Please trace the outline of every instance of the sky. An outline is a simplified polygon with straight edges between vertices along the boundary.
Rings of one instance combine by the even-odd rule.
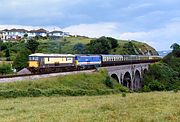
[[[94,37],[109,36],[119,39],[138,40],[147,43],[152,46],[157,50],[169,50],[171,45],[174,43],[180,44],[180,0],[0,0],[0,29],[17,27],[18,28],[23,28],[34,29],[38,28],[43,27],[50,30],[56,29],[56,30],[60,29],[71,33],[90,37]]]

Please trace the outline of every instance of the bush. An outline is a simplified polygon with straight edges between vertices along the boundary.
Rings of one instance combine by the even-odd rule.
[[[179,85],[180,85],[178,76],[178,72],[174,71],[172,68],[167,65],[168,64],[163,63],[159,62],[161,63],[158,63],[150,65],[148,72],[144,75],[144,81],[146,88],[143,89],[146,91],[147,89],[149,92],[149,89],[155,91],[154,90],[160,91],[158,90],[168,90],[179,89]],[[148,86],[149,88],[148,90],[147,88]]]
[[[160,91],[165,90],[165,88],[164,84],[163,84],[160,82],[155,80],[155,81],[150,82],[148,86],[150,90],[155,91]]]
[[[114,86],[112,81],[110,77],[108,76],[106,76],[105,82],[106,86],[108,86],[110,88],[114,88]]]
[[[148,87],[150,86],[145,86],[147,85],[144,86],[142,91],[145,92],[150,92],[152,90]]]
[[[6,63],[2,62],[4,63],[0,64],[0,73],[3,74],[7,74],[12,73],[12,69],[11,64]]]
[[[122,97],[126,97],[126,93],[122,93]]]

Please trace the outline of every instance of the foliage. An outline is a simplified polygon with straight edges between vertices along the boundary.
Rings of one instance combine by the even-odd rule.
[[[161,91],[165,90],[165,88],[164,84],[156,80],[153,81],[148,84],[149,89],[151,89],[153,91]]]
[[[26,45],[27,49],[28,49],[32,52],[30,53],[35,53],[39,45],[39,41],[38,43],[35,39],[30,39],[28,41],[27,39],[27,44]]]
[[[10,52],[8,48],[5,50],[5,56],[7,61],[10,61]]]
[[[87,44],[87,52],[93,54],[109,54],[110,50],[118,46],[117,40],[116,40],[112,38],[110,38],[102,37],[97,39],[91,40],[89,44]]]
[[[127,42],[129,43],[125,43],[123,47],[124,51],[125,49],[126,54],[132,55],[136,55],[137,54],[135,50],[135,47],[132,42]]]
[[[107,85],[109,88],[113,88],[114,87],[113,84],[112,80],[108,75],[105,80],[106,87]]]
[[[122,93],[122,97],[126,97],[126,93]]]
[[[161,63],[155,63],[157,64],[153,64],[150,66],[148,71],[146,75],[145,73],[144,82],[145,80],[145,86],[149,88],[150,90],[154,91],[167,90],[171,90],[178,87],[180,87],[176,85],[180,84],[179,82],[178,73],[171,68],[166,65],[167,64]]]
[[[3,43],[1,40],[0,45],[0,51],[6,50],[8,48],[6,43]]]
[[[179,65],[180,67],[180,46],[177,44],[175,43],[170,47],[173,48],[173,51],[163,58],[163,62],[165,63],[175,71],[178,73],[179,73],[179,74],[178,74],[180,78],[180,70]]]
[[[25,35],[24,33],[24,38],[27,38],[28,36],[27,32]]]
[[[115,39],[111,37],[107,37],[107,39],[110,41],[111,45],[112,50],[113,49],[117,47],[118,47],[118,41]]]
[[[30,53],[29,50],[25,49],[23,49],[18,53],[17,54],[15,60],[13,62],[13,67],[18,71],[26,67],[27,67],[28,63],[28,57]]]
[[[180,45],[176,43],[175,43],[171,45],[171,48],[174,50],[172,52],[175,57],[180,57]]]
[[[12,73],[12,68],[10,64],[4,62],[0,64],[0,73],[3,74],[7,74]]]
[[[84,54],[85,52],[85,45],[81,43],[78,43],[74,45],[73,50],[74,54]]]
[[[150,66],[147,74],[145,74],[145,79],[144,77],[145,83],[145,87],[144,85],[145,92],[146,90],[147,89],[160,91],[161,90],[175,90],[175,89],[179,90],[180,89],[179,85],[180,87],[180,61],[179,52],[180,46],[179,45],[175,43],[170,47],[174,49],[173,50],[172,53],[169,54],[163,58],[162,62],[157,63]]]

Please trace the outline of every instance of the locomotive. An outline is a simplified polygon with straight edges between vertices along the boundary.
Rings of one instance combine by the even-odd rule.
[[[155,62],[160,60],[161,58],[160,56],[156,56],[138,55],[92,55],[74,54],[76,55],[68,54],[50,54],[37,53],[29,55],[29,64],[28,69],[33,73],[44,73],[57,72],[70,71],[77,70],[94,68],[99,67],[108,66],[112,66],[124,64],[139,63],[150,63]]]

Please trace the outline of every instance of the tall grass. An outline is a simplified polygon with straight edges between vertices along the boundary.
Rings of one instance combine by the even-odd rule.
[[[85,122],[180,122],[180,111],[179,107],[180,99],[180,93],[168,92],[153,92],[151,93],[134,93],[128,94],[123,98],[121,94],[111,95],[98,96],[94,96],[62,97],[49,97],[27,98],[5,99],[0,99],[0,122],[8,122],[10,121],[15,122],[25,122],[23,121],[33,122],[37,121],[42,122]]]

